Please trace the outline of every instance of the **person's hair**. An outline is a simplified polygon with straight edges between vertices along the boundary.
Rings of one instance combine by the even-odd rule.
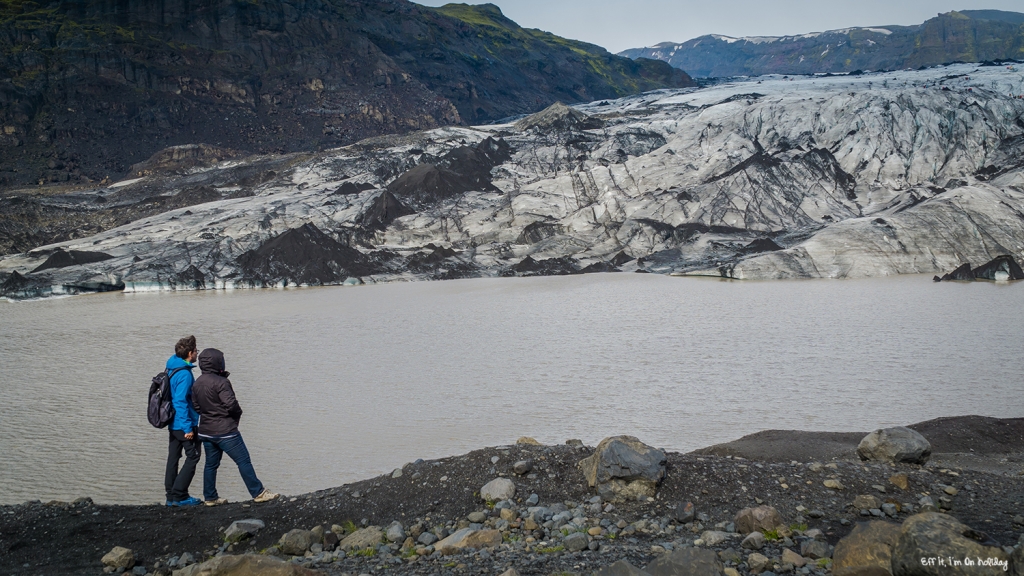
[[[196,350],[197,347],[195,335],[179,339],[175,346],[175,355],[182,359],[187,359],[190,353]]]

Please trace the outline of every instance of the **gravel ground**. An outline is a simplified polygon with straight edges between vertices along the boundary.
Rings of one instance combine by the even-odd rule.
[[[892,521],[903,521],[927,495],[961,521],[984,532],[1006,547],[1016,544],[1021,537],[1024,508],[1024,419],[943,418],[911,426],[931,440],[935,454],[926,466],[861,463],[852,451],[864,433],[824,433],[767,431],[687,454],[668,453],[667,476],[651,501],[596,506],[577,463],[594,451],[581,445],[491,447],[459,456],[407,464],[398,479],[389,474],[340,487],[261,504],[242,502],[212,508],[174,509],[158,506],[97,506],[87,499],[72,503],[52,502],[0,507],[0,573],[14,575],[103,574],[100,558],[116,545],[134,549],[138,563],[151,573],[187,551],[198,560],[220,553],[264,552],[293,528],[376,525],[385,529],[396,520],[408,530],[418,524],[425,530],[455,530],[470,523],[466,518],[472,512],[485,512],[488,526],[498,522],[498,511],[489,509],[477,494],[486,482],[503,475],[516,484],[514,509],[519,512],[506,532],[505,544],[492,550],[403,558],[397,544],[372,556],[309,558],[305,564],[332,574],[497,574],[513,566],[523,575],[567,573],[584,574],[623,558],[640,568],[666,550],[691,545],[707,530],[727,530],[739,509],[762,504],[774,506],[797,532],[787,540],[770,541],[760,552],[770,559],[780,557],[784,546],[799,552],[803,535],[818,528],[822,539],[833,545],[865,517],[850,504],[857,495],[871,495],[900,506]],[[563,535],[558,528],[525,530],[526,499],[535,494],[541,506],[560,505],[586,519],[586,528],[605,528],[601,534],[590,537],[599,549],[570,552],[560,548]],[[253,539],[227,549],[221,533],[233,520],[259,518],[267,524]],[[749,551],[741,549],[739,534],[711,547],[729,561],[729,548],[744,558]],[[679,504],[692,501],[696,518],[689,522],[675,520]],[[827,561],[794,570],[794,574],[828,574]],[[535,466],[527,475],[515,475],[513,465],[531,459]],[[906,474],[907,489],[900,489],[889,479],[896,474]],[[837,480],[842,489],[825,487],[825,480]],[[746,575],[746,565],[740,561],[730,565]]]

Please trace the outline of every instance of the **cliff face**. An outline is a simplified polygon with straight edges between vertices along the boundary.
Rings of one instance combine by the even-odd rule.
[[[530,112],[558,100],[576,102],[658,88],[690,85],[689,77],[659,62],[634,62],[594,47],[519,27],[493,6],[426,8],[401,0],[200,0],[52,2],[0,1],[0,186],[115,178],[166,146],[200,143],[253,152],[284,152],[330,148],[371,136],[495,119]]]
[[[401,136],[380,137],[320,153],[240,158],[196,147],[165,151],[137,169],[146,176],[75,193],[0,197],[0,216],[20,211],[78,220],[122,217],[131,222],[87,237],[0,257],[0,294],[15,298],[108,289],[154,290],[380,282],[401,280],[615,271],[703,274],[736,278],[855,277],[948,272],[968,262],[977,266],[1005,254],[1024,261],[1024,98],[1009,95],[1024,81],[1024,72],[1015,69],[958,65],[919,71],[796,79],[766,78],[693,90],[662,91],[568,108],[558,105],[513,124],[442,128]],[[13,221],[0,218],[0,232]]]
[[[655,46],[624,51],[620,55],[663,60],[698,77],[725,77],[742,75],[835,73],[839,72],[895,70],[960,62],[977,62],[1012,59],[1024,60],[1024,14],[991,10],[943,13],[917,26],[881,26],[869,28],[853,28],[794,36],[733,38],[715,35],[704,36],[681,43],[663,43]]]

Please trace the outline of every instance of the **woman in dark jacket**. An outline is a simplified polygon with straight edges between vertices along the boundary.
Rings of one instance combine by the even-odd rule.
[[[209,348],[203,350],[197,358],[202,375],[193,383],[192,394],[193,406],[199,414],[198,434],[206,453],[206,460],[204,472],[204,497],[206,505],[211,506],[227,503],[227,499],[219,498],[216,486],[216,477],[222,456],[225,452],[236,464],[247,488],[256,503],[273,500],[279,496],[265,488],[256,475],[250,456],[238,428],[242,410],[238,403],[226,370],[223,353],[216,349]]]

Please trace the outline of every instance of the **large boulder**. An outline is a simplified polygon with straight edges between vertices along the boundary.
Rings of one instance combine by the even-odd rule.
[[[572,552],[577,552],[588,548],[589,540],[587,534],[580,532],[573,532],[562,539],[562,544],[567,551]]]
[[[270,556],[250,554],[244,555],[227,555],[214,558],[201,564],[195,564],[184,569],[175,571],[173,576],[322,576],[321,572],[310,570],[293,563]]]
[[[644,571],[653,576],[721,576],[723,572],[723,565],[714,551],[695,547],[688,547],[679,549],[659,557],[645,567]]]
[[[280,538],[278,546],[284,554],[295,556],[300,556],[305,554],[310,548],[314,540],[314,535],[309,530],[293,529],[286,533]]]
[[[129,569],[133,567],[135,562],[134,552],[130,549],[116,545],[113,549],[103,556],[101,560],[104,565],[115,569],[120,568]]]
[[[935,512],[926,512],[909,517],[903,524],[892,554],[891,565],[893,576],[976,576],[980,574],[1005,574],[1000,566],[980,566],[979,562],[990,561],[1009,564],[1009,557],[1005,551],[983,533],[974,530],[948,515]]]
[[[621,501],[635,499],[639,496],[653,497],[659,482],[664,478],[666,457],[664,451],[649,446],[632,436],[616,436],[602,440],[591,456],[580,461],[579,465],[589,485],[596,488],[599,495],[606,501]]]
[[[781,527],[785,527],[785,523],[777,509],[770,506],[765,505],[751,508],[744,508],[737,513],[734,519],[735,529],[741,534],[748,534],[752,532],[761,532],[775,530]]]
[[[406,534],[403,526],[399,521],[394,521],[387,530],[386,537],[391,543],[397,543],[405,540]]]
[[[515,493],[515,485],[510,479],[504,478],[496,478],[483,486],[480,491],[481,498],[486,501],[495,502],[511,499]]]
[[[501,531],[488,529],[482,530],[476,530],[469,528],[465,528],[457,531],[433,545],[435,549],[443,554],[447,554],[463,548],[472,548],[477,549],[494,547],[500,545],[502,541]]]
[[[338,544],[338,548],[347,552],[353,550],[362,550],[368,548],[375,548],[381,543],[384,536],[383,532],[377,527],[368,527],[356,531],[345,538]]]
[[[232,543],[240,542],[249,538],[255,535],[266,526],[262,520],[256,519],[245,519],[235,521],[225,530],[225,541]]]
[[[890,576],[892,551],[896,544],[900,531],[899,525],[881,521],[859,522],[852,532],[837,543],[833,553],[833,576]]]
[[[894,463],[902,463],[925,464],[930,456],[931,452],[931,445],[921,434],[907,427],[894,427],[874,431],[863,438],[857,448],[857,453],[862,460],[884,461]]]

